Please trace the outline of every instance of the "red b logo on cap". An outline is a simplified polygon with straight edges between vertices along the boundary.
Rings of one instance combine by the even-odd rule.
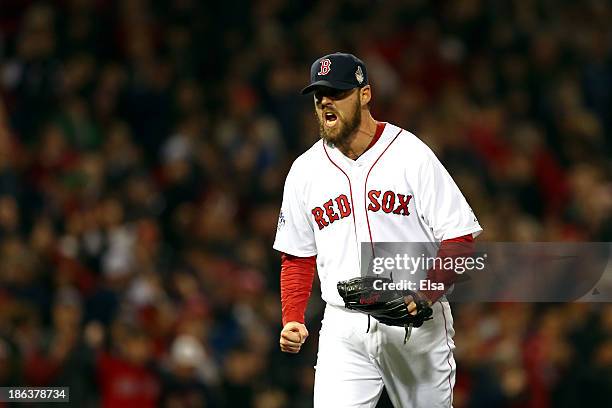
[[[330,72],[331,60],[326,58],[326,59],[321,60],[321,65],[320,70],[318,73],[318,75],[326,75]]]

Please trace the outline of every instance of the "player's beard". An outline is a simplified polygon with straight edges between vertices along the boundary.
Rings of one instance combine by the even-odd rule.
[[[361,122],[361,108],[359,99],[356,99],[353,111],[342,118],[336,113],[338,124],[330,129],[325,127],[325,115],[321,116],[315,112],[319,125],[320,137],[329,145],[338,146],[347,145],[359,127]]]

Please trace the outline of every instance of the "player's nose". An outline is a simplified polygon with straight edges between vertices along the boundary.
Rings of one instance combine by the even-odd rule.
[[[324,107],[332,106],[333,104],[333,99],[328,96],[322,96],[320,102],[321,106]]]

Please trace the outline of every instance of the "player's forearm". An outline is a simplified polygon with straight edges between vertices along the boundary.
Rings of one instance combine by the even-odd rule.
[[[458,279],[458,274],[451,268],[442,268],[434,267],[427,272],[427,279],[431,283],[430,287],[443,288],[436,290],[426,290],[420,292],[424,295],[433,303],[440,299],[446,293],[448,289]],[[436,257],[444,259],[471,256],[474,252],[474,240],[471,234],[442,241]]]
[[[286,254],[282,254],[281,261],[281,275],[280,279],[282,312],[282,321],[284,326],[287,322],[294,321],[304,323],[305,310],[312,290],[316,261],[316,257],[298,257]]]

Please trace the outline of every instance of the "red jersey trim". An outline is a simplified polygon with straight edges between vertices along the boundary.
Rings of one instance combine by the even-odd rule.
[[[352,186],[350,178],[346,172],[336,163],[332,160],[325,146],[325,143],[323,143],[323,148],[326,155],[329,160],[339,171],[343,173],[346,178],[348,182],[350,195],[352,215],[356,242],[358,241],[357,233],[356,229],[355,210],[354,202],[353,197],[352,190]]]
[[[370,142],[362,154],[362,155],[377,143],[381,136],[384,131],[386,124],[385,122],[377,122],[376,130],[372,140]]]
[[[383,155],[399,136],[403,131],[401,128],[393,139],[374,162],[368,172],[365,179],[364,186],[364,200],[366,220],[372,249],[373,256],[375,256],[374,249],[372,233],[370,224],[369,219],[367,204],[367,184],[369,176],[371,172],[374,167],[378,162]],[[375,134],[373,141],[375,143],[374,138],[377,140],[380,138],[380,134],[377,139]],[[382,123],[382,129],[384,129],[384,123]],[[378,131],[378,125],[377,127],[377,133]]]
[[[453,387],[451,381],[451,376],[453,372],[453,368],[451,363],[452,351],[449,342],[449,338],[447,325],[447,321],[444,310],[444,305],[440,304],[444,321],[445,335],[446,343],[448,348],[447,361],[449,367],[449,371],[448,380],[450,392],[450,398],[451,406],[452,408],[453,394]]]

